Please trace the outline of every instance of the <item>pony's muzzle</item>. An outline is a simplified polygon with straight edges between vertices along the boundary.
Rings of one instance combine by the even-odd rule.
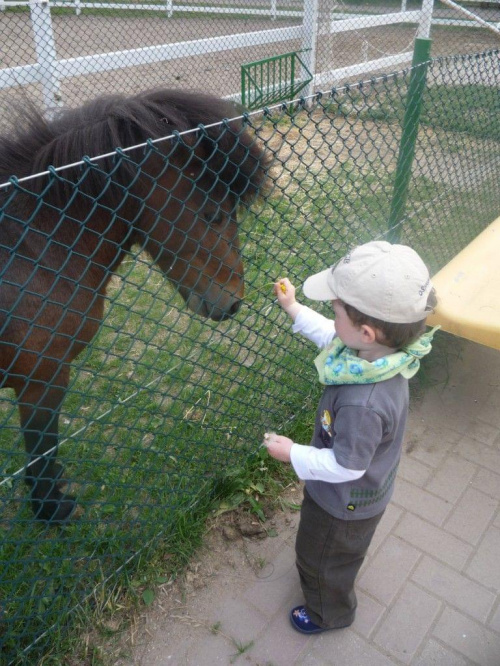
[[[216,321],[223,321],[230,318],[236,314],[239,310],[243,301],[239,300],[233,303],[229,308],[228,311],[218,311],[221,313],[213,312],[209,314],[210,318]]]
[[[214,321],[223,321],[228,319],[235,315],[240,309],[242,302],[241,298],[237,297],[233,297],[227,302],[223,302],[219,299],[214,302],[210,299],[205,298],[194,293],[186,294],[185,290],[180,287],[179,291],[184,298],[187,306],[191,311],[203,317],[211,319]]]

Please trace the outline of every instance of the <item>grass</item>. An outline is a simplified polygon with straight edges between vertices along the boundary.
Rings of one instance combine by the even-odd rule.
[[[420,119],[421,125],[444,133],[463,134],[480,139],[500,141],[500,131],[498,120],[500,109],[500,97],[496,87],[476,84],[448,85],[433,82],[440,77],[440,61],[436,60],[431,66],[429,76],[431,83],[425,91]],[[328,106],[331,111],[348,117],[354,114],[359,118],[390,123],[400,123],[403,117],[406,103],[405,91],[408,79],[400,76],[393,84],[385,87],[361,88],[354,86],[347,94],[343,94]],[[457,77],[475,64],[475,58],[472,56],[461,63],[457,60],[455,73]]]
[[[308,442],[320,387],[316,383],[310,347],[292,335],[287,318],[275,303],[270,284],[286,273],[296,285],[320,265],[329,265],[351,245],[384,235],[390,205],[398,141],[397,125],[392,122],[401,110],[379,94],[378,103],[392,108],[384,123],[368,111],[366,97],[352,90],[335,106],[271,118],[260,131],[280,155],[274,173],[274,191],[240,222],[247,283],[245,306],[233,320],[217,325],[187,314],[179,298],[139,251],[122,265],[109,290],[107,315],[96,340],[75,362],[70,390],[64,405],[60,456],[83,511],[81,520],[60,530],[33,525],[23,482],[17,478],[0,487],[2,541],[0,545],[3,597],[0,601],[3,657],[15,663],[67,664],[70,653],[77,664],[105,664],[105,655],[84,640],[90,625],[102,636],[111,635],[127,621],[127,614],[153,601],[156,587],[176,576],[203,538],[207,516],[243,505],[262,521],[265,502],[278,496],[290,479],[290,469],[269,459],[260,445],[264,431],[272,428],[301,442]],[[416,160],[422,167],[412,180],[409,203],[410,216],[402,240],[416,246],[434,265],[447,260],[448,253],[492,219],[498,199],[492,176],[470,190],[429,175],[422,166],[438,155],[486,154],[495,147],[481,135],[481,124],[474,123],[460,132],[442,129],[441,115],[434,113],[432,123],[422,129]],[[12,474],[24,464],[15,407],[8,392],[0,407],[4,427],[0,433],[0,448],[7,457],[3,474]]]

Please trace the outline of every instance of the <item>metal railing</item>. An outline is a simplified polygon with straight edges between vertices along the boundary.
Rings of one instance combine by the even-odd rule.
[[[75,105],[82,96],[91,97],[97,91],[142,89],[144,77],[151,82],[150,87],[168,82],[171,87],[201,88],[207,81],[227,98],[240,99],[240,68],[242,64],[301,50],[305,52],[304,67],[315,76],[303,94],[374,72],[391,71],[411,61],[413,37],[430,37],[431,24],[435,26],[433,37],[438,54],[460,52],[465,39],[473,40],[475,50],[494,46],[500,20],[500,7],[487,10],[459,10],[468,17],[460,33],[455,33],[458,4],[447,0],[452,9],[435,8],[433,0],[395,6],[393,12],[376,2],[368,12],[342,0],[333,6],[325,0],[308,0],[291,6],[279,0],[249,9],[225,4],[204,8],[203,19],[198,19],[200,6],[190,3],[181,5],[148,3],[83,3],[84,13],[72,17],[67,3],[33,0],[24,3],[5,0],[0,18],[0,36],[4,35],[6,66],[0,69],[0,89],[6,93],[22,89],[49,109],[62,105]],[[492,36],[469,36],[474,25]],[[200,31],[199,20],[212,29]],[[165,31],[172,36],[165,42]],[[109,16],[117,17],[110,25]],[[444,21],[448,27],[435,24]],[[6,113],[9,101],[5,98]]]

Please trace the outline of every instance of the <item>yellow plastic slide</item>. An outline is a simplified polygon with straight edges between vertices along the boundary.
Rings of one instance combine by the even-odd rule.
[[[434,314],[428,318],[428,324],[433,326],[440,324],[443,330],[472,341],[500,350],[500,216],[432,278],[438,296],[438,305]]]

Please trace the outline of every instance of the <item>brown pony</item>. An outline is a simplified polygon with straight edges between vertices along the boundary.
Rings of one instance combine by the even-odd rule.
[[[56,460],[58,441],[58,418],[70,376],[70,363],[94,337],[103,318],[105,290],[112,275],[133,245],[138,243],[176,287],[193,313],[220,321],[237,313],[243,296],[243,272],[237,232],[238,205],[249,202],[265,185],[270,159],[248,130],[243,120],[220,121],[238,114],[232,103],[201,94],[161,89],[132,96],[103,96],[78,108],[64,111],[49,122],[32,106],[15,110],[13,132],[0,138],[0,185],[15,175],[0,191],[0,388],[10,387],[16,393],[28,459],[25,480],[31,488],[32,509],[38,520],[60,523],[68,520],[76,505],[75,498],[63,493],[58,486],[63,470]],[[85,154],[104,156],[91,161]],[[130,151],[117,148],[142,145]]]

